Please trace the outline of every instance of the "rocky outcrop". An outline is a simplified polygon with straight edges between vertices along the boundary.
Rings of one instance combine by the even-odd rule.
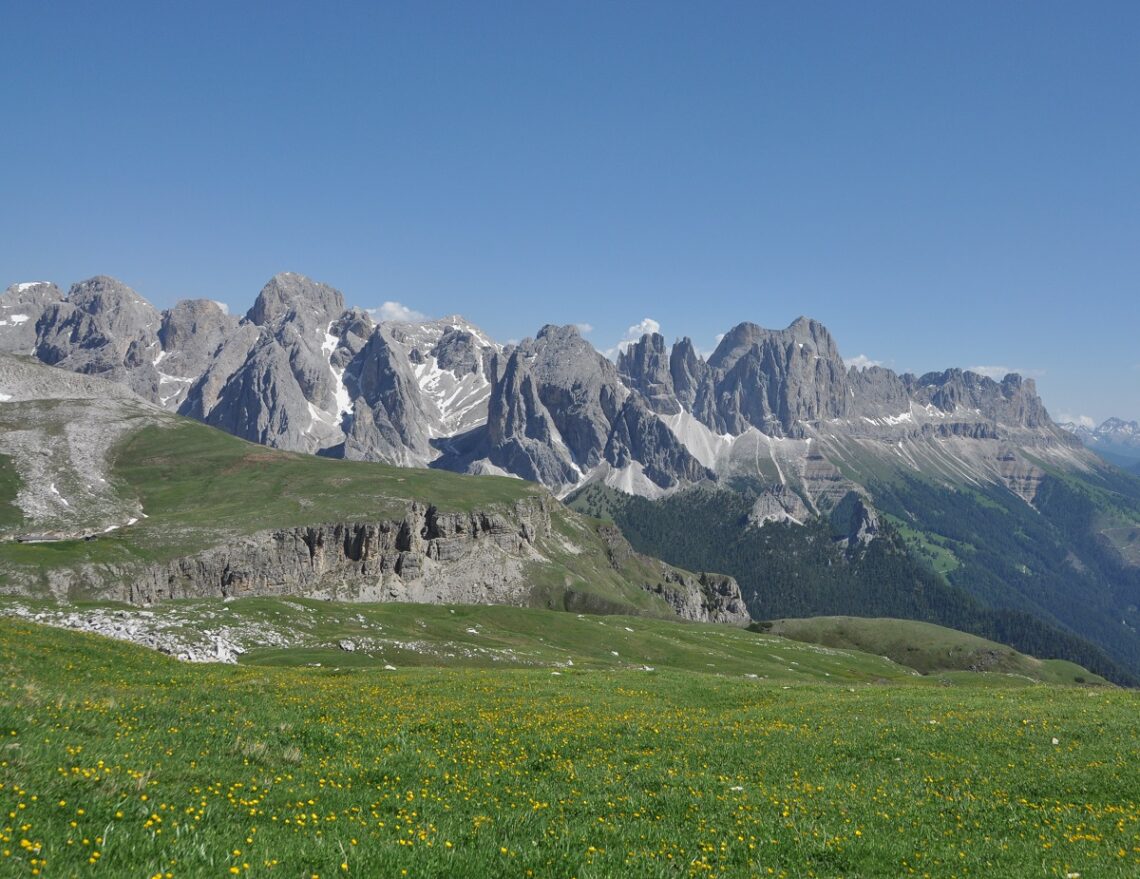
[[[476,373],[483,361],[483,347],[472,332],[457,327],[448,327],[430,352],[436,359],[439,368],[454,373]]]
[[[717,425],[716,402],[716,390],[712,373],[707,363],[697,353],[691,339],[685,337],[675,344],[670,355],[670,371],[674,392],[682,407],[692,413],[697,420],[711,427]]]
[[[576,465],[584,471],[601,463],[610,428],[628,392],[618,377],[616,368],[581,337],[576,327],[547,325],[532,339],[524,340],[519,346],[520,355],[527,360],[539,397]]]
[[[644,587],[649,591],[662,597],[682,619],[739,625],[746,625],[752,621],[736,580],[730,576],[706,573],[702,573],[694,577],[676,569],[665,569],[659,582]]]
[[[262,330],[253,324],[242,323],[222,342],[204,372],[192,382],[177,410],[180,414],[204,421],[215,411],[226,385],[247,360],[253,348],[262,337]]]
[[[292,272],[284,272],[276,275],[264,286],[247,314],[247,319],[254,324],[275,329],[291,324],[300,329],[324,329],[345,311],[344,296],[337,289]]]
[[[618,470],[635,465],[656,485],[667,489],[686,482],[715,478],[658,418],[640,391],[631,392],[621,381],[613,365],[582,339],[576,328],[547,326],[533,339],[525,340],[507,356],[505,366],[494,365],[484,453],[487,460],[504,470],[542,482],[556,489],[577,483],[587,472],[606,464]],[[628,373],[652,359],[654,375],[667,377],[662,338],[646,336],[624,362]]]
[[[227,342],[237,331],[239,323],[237,318],[225,312],[218,303],[207,299],[182,300],[172,308],[163,312],[157,337],[162,351],[153,361],[159,375],[159,402],[166,408],[177,409],[184,402],[196,380],[206,372]]]
[[[183,619],[173,614],[158,616],[152,610],[85,608],[81,610],[68,610],[59,607],[34,609],[16,604],[4,607],[4,614],[44,625],[90,633],[143,646],[186,662],[236,663],[240,655],[246,652],[240,641],[254,641],[261,646],[288,646],[292,640],[278,632],[246,624],[235,631],[232,625],[220,624],[215,631],[199,631],[202,620]]]
[[[756,499],[748,515],[748,524],[759,527],[769,522],[793,521],[801,524],[810,516],[810,512],[800,497],[785,485],[777,484],[765,488]]]
[[[871,366],[863,369],[849,368],[847,375],[847,381],[856,414],[873,418],[895,415],[909,410],[911,403],[911,396],[907,385],[894,371],[878,366]]]
[[[262,334],[247,354],[245,361],[226,381],[219,393],[215,405],[204,418],[205,422],[243,439],[278,448],[315,451],[316,447],[306,442],[306,436],[312,420],[308,402],[293,377],[289,352],[272,337]]]
[[[525,605],[531,603],[534,587],[533,567],[546,564],[545,545],[552,538],[552,498],[534,495],[502,508],[456,512],[412,501],[401,519],[336,522],[259,531],[160,565],[89,564],[45,573],[47,590],[57,598],[95,597],[144,605],[171,599],[203,597],[302,596],[344,601],[404,601],[408,602]],[[655,575],[639,585],[658,596],[685,620],[743,623],[749,621],[735,580],[711,574],[689,575],[651,558],[636,556]],[[44,583],[21,583],[13,572],[5,585],[41,595]],[[615,528],[607,543],[635,555]]]
[[[1053,426],[1036,391],[1035,381],[1013,374],[1006,375],[1000,383],[972,372],[952,369],[939,373],[928,373],[916,379],[911,376],[903,377],[915,401],[921,405],[930,403],[944,412],[953,412],[959,409],[974,411],[991,422],[1030,429]]]

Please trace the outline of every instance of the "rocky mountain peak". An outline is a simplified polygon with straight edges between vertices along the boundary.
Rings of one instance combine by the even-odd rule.
[[[45,281],[33,281],[31,282],[21,282],[10,285],[4,292],[5,297],[15,297],[27,295],[31,296],[38,295],[50,294],[50,291],[54,291],[54,298],[62,298],[62,295],[54,283]]]
[[[952,368],[939,373],[927,373],[917,379],[910,377],[912,393],[920,404],[930,404],[949,414],[963,410],[983,416],[990,421],[1018,427],[1055,429],[1036,391],[1035,381],[1011,373],[1005,376],[1001,383],[975,372]]]
[[[448,327],[430,352],[436,358],[439,368],[456,373],[476,373],[482,361],[482,350],[478,340],[471,332],[455,327]]]
[[[239,320],[225,311],[217,302],[207,299],[180,300],[173,308],[163,312],[161,326],[158,334],[164,350],[174,349],[179,350],[191,347],[202,349],[211,347],[210,343],[202,345],[202,337],[209,337],[214,348],[221,338],[214,343],[214,337],[219,337],[236,326]]]
[[[794,437],[802,435],[805,423],[846,416],[850,405],[847,373],[830,333],[818,322],[801,318],[783,330],[769,330],[748,322],[738,324],[726,334],[708,361],[712,388],[704,391],[704,411],[699,415],[709,427],[720,433],[741,434],[751,426],[769,435]],[[701,396],[699,392],[693,404],[699,407]]]
[[[571,324],[567,325],[545,324],[535,336],[535,342],[543,342],[549,345],[573,345],[578,340],[586,344],[577,327]]]
[[[1136,421],[1129,421],[1116,417],[1110,417],[1103,422],[1097,427],[1095,432],[1102,435],[1116,435],[1120,437],[1140,437],[1140,424]]]
[[[670,356],[666,349],[664,337],[658,333],[643,335],[640,340],[619,352],[617,364],[618,373],[625,384],[634,390],[638,391],[652,410],[665,415],[674,415],[683,410],[675,395]]]
[[[118,336],[128,335],[137,336],[144,334],[147,330],[156,331],[159,321],[159,313],[152,304],[127,285],[114,278],[100,275],[73,285],[65,299],[68,304],[96,318],[112,333]]]
[[[246,317],[257,325],[274,325],[289,321],[295,321],[307,326],[326,326],[340,316],[345,310],[345,301],[341,292],[330,286],[292,272],[276,274],[262,289]]]
[[[156,334],[161,317],[152,305],[123,283],[107,276],[97,276],[72,286],[66,299],[45,301],[35,323],[34,355],[44,362],[79,373],[95,375],[126,384],[144,398],[158,402],[158,375],[152,364],[160,348]]]
[[[831,359],[839,357],[838,349],[833,337],[827,328],[817,320],[801,316],[793,321],[785,331],[795,341],[806,345],[810,344],[821,356]]]

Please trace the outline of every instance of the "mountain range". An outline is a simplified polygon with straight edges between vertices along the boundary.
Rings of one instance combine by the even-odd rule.
[[[1112,417],[1102,422],[1099,426],[1092,427],[1086,424],[1066,422],[1059,425],[1077,436],[1086,447],[1090,448],[1106,460],[1125,468],[1140,472],[1140,423]]]
[[[263,446],[327,458],[532,480],[594,518],[616,522],[636,549],[688,570],[716,570],[734,577],[753,619],[835,613],[905,616],[960,628],[1041,655],[1061,655],[1118,681],[1140,681],[1140,481],[1110,466],[1049,416],[1031,380],[1012,373],[1000,381],[956,368],[916,376],[847,365],[825,325],[805,317],[778,331],[743,322],[728,330],[707,358],[685,337],[668,346],[661,334],[646,334],[609,360],[570,326],[547,325],[517,344],[500,344],[460,316],[420,322],[378,322],[333,288],[294,273],[272,277],[241,319],[208,299],[185,301],[161,312],[120,281],[101,276],[73,285],[65,295],[52,283],[17,283],[0,296],[0,349],[91,378],[104,378],[158,412],[182,415]],[[58,503],[41,493],[39,499],[59,514]]]
[[[363,309],[347,307],[340,291],[299,275],[283,272],[269,281],[240,320],[210,300],[185,300],[162,313],[122,282],[101,276],[73,285],[65,296],[53,283],[16,284],[0,296],[0,351],[32,355],[44,363],[121,383],[145,399],[248,440],[291,451],[480,474],[511,474],[543,483],[561,496],[595,481],[646,497],[660,497],[687,485],[745,476],[778,488],[767,502],[773,516],[799,519],[827,508],[860,483],[848,471],[855,462],[908,467],[959,482],[997,482],[1031,501],[1043,465],[1088,468],[1091,458],[1074,438],[1051,421],[1031,380],[1008,374],[1001,382],[955,369],[915,377],[879,367],[848,368],[824,325],[803,317],[779,331],[744,322],[729,330],[706,360],[686,337],[668,347],[660,334],[647,334],[610,362],[571,326],[547,326],[517,345],[501,345],[459,316],[417,323],[377,323]]]

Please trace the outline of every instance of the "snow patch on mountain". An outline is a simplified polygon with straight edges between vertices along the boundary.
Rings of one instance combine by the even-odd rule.
[[[351,396],[344,381],[345,369],[338,369],[332,362],[333,355],[340,342],[339,338],[331,332],[333,323],[330,323],[328,328],[325,332],[325,338],[321,348],[329,362],[329,367],[334,379],[334,394],[336,402],[338,417],[335,422],[341,422],[344,417],[352,415],[353,409]]]

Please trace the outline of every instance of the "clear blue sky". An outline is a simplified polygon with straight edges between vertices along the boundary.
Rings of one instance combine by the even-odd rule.
[[[292,269],[331,283],[363,307],[391,300],[436,317],[458,311],[503,340],[531,335],[545,322],[591,324],[590,340],[605,350],[645,317],[657,320],[667,338],[689,334],[702,350],[741,319],[779,328],[804,313],[829,325],[847,359],[861,354],[900,370],[1006,366],[1033,374],[1052,414],[1140,416],[1140,3],[758,3],[481,2],[477,3],[35,3],[0,0],[0,285],[42,278],[66,285],[97,273],[115,274],[162,308],[183,297],[208,296],[243,312],[272,273]]]

